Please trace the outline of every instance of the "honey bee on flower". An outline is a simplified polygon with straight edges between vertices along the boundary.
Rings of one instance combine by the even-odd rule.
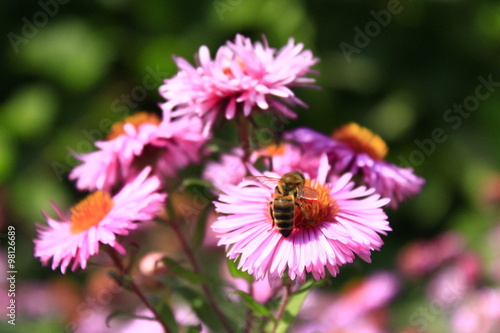
[[[273,228],[275,224],[279,231],[284,237],[288,237],[292,231],[295,223],[295,214],[294,212],[295,206],[299,206],[309,223],[313,224],[308,215],[300,199],[314,200],[318,200],[318,194],[314,189],[304,186],[305,180],[304,176],[300,171],[296,171],[284,174],[281,178],[274,178],[263,176],[249,176],[244,178],[243,181],[256,181],[274,189],[273,200],[269,205],[270,213],[273,219]]]
[[[302,200],[303,211],[298,207],[294,210],[293,231],[285,238],[276,227],[269,231],[274,222],[273,214],[269,212],[269,202],[273,200],[273,191],[266,185],[259,182],[251,184],[244,182],[238,185],[226,184],[221,187],[223,193],[215,203],[216,211],[222,214],[212,225],[212,230],[220,237],[219,244],[226,247],[228,259],[238,260],[238,268],[251,274],[257,279],[267,278],[271,280],[282,277],[286,271],[291,280],[305,281],[307,273],[311,273],[317,281],[325,277],[325,267],[334,277],[339,271],[339,267],[354,260],[356,254],[369,263],[371,251],[380,249],[383,243],[379,234],[384,234],[391,230],[386,215],[382,209],[390,200],[363,186],[356,188],[351,174],[347,173],[333,181],[327,179],[330,167],[326,154],[320,158],[317,178],[313,179],[304,174],[304,185],[317,193],[316,200]],[[272,177],[271,173],[262,176]]]

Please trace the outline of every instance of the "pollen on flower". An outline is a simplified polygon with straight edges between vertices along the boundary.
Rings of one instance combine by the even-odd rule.
[[[85,198],[70,209],[72,214],[70,218],[71,224],[70,230],[72,234],[77,234],[81,232],[86,231],[92,227],[98,225],[102,220],[111,210],[114,205],[114,203],[109,193],[101,191],[96,191]]]
[[[332,136],[334,140],[342,142],[346,144],[354,150],[358,152],[362,152],[367,154],[375,160],[382,160],[386,155],[388,151],[388,148],[385,142],[377,135],[366,128],[354,123],[350,123],[343,126],[334,132]]]
[[[313,189],[318,193],[318,199],[314,201],[303,199],[301,199],[301,203],[313,224],[311,224],[309,220],[307,220],[301,208],[296,205],[294,212],[295,217],[294,224],[294,228],[304,229],[316,226],[321,223],[333,221],[339,210],[336,200],[333,199],[330,194],[330,186],[322,184],[318,182],[312,182],[307,178],[304,185]]]
[[[158,125],[161,123],[161,119],[155,114],[146,112],[139,112],[135,114],[125,118],[124,120],[117,122],[112,126],[111,131],[107,135],[107,140],[112,140],[126,133],[124,129],[125,124],[131,124],[137,129],[144,124],[149,124]]]

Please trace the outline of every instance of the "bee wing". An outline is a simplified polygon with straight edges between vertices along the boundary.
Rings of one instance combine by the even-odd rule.
[[[317,200],[319,196],[317,192],[313,189],[306,186],[302,186],[298,188],[298,197],[303,198],[309,200]]]
[[[280,179],[281,178],[273,178],[265,176],[248,176],[243,178],[244,183],[245,182],[256,182],[262,184],[271,189],[274,189],[277,183]]]

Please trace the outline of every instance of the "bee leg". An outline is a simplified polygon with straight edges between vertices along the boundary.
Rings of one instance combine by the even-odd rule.
[[[269,228],[268,232],[271,232],[275,226],[275,222],[272,210],[272,202],[269,202],[269,211],[272,221],[272,225],[270,229]]]
[[[305,217],[309,222],[311,225],[316,226],[316,225],[309,217],[307,212],[303,206],[301,202],[295,201],[295,204],[299,206],[301,209]]]

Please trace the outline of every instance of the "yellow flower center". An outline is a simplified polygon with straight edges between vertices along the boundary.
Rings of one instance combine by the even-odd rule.
[[[332,136],[334,140],[336,140],[345,143],[355,151],[359,153],[363,152],[367,154],[375,160],[382,160],[386,155],[388,151],[388,148],[385,142],[377,135],[366,128],[354,123],[350,123],[343,126],[334,132]]]
[[[114,203],[108,192],[97,191],[92,193],[71,208],[71,212],[72,214],[70,218],[71,224],[70,230],[72,234],[77,234],[88,230],[92,227],[98,225],[102,220],[111,210],[114,205]]]
[[[125,134],[124,128],[125,124],[131,124],[137,129],[142,125],[147,123],[155,125],[159,125],[161,123],[161,119],[155,114],[146,112],[139,112],[135,114],[125,118],[124,120],[114,123],[110,131],[107,136],[107,140],[112,140],[124,134]]]
[[[294,227],[304,229],[311,227],[314,227],[324,222],[333,222],[335,217],[339,210],[337,203],[330,195],[330,188],[327,184],[326,186],[317,182],[312,182],[307,178],[304,185],[316,190],[318,194],[318,199],[314,201],[310,200],[302,199],[300,201],[303,207],[313,224],[306,218],[301,208],[296,205],[294,212],[295,218],[294,223]]]

